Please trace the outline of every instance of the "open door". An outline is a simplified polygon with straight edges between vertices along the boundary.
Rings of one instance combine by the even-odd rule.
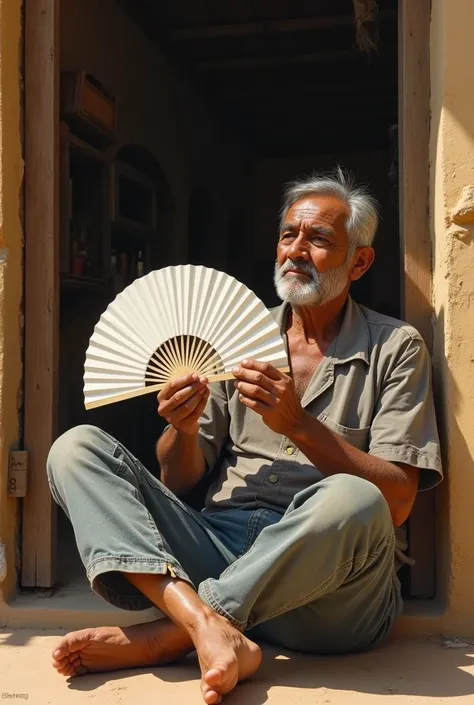
[[[287,0],[272,3],[272,20],[265,2],[250,10],[247,2],[215,9],[215,13],[255,13],[254,19],[216,21],[212,9],[184,0],[168,5],[169,16],[183,14],[190,20],[185,28],[169,27],[168,38],[159,14],[167,4],[122,0],[104,0],[99,6],[89,0],[38,0],[25,4],[26,68],[26,233],[25,446],[30,452],[30,485],[23,504],[22,583],[25,587],[51,587],[55,582],[57,514],[48,486],[45,468],[48,451],[57,433],[60,283],[60,155],[59,76],[60,72],[59,9],[63,12],[62,32],[68,29],[77,47],[87,64],[88,44],[74,36],[87,6],[88,19],[82,30],[94,34],[94,21],[103,37],[109,24],[108,12],[113,13],[118,55],[104,62],[104,71],[123,60],[129,93],[123,109],[128,111],[142,101],[126,127],[145,133],[139,124],[151,93],[139,97],[132,70],[135,55],[119,53],[129,31],[140,50],[144,42],[143,30],[155,42],[183,69],[176,56],[194,61],[189,79],[193,89],[211,99],[207,126],[194,117],[191,92],[184,94],[190,132],[184,149],[171,117],[164,126],[175,137],[167,165],[170,185],[179,190],[175,215],[191,257],[227,258],[226,269],[238,273],[269,305],[272,287],[273,250],[270,255],[252,229],[271,243],[278,205],[268,207],[264,190],[258,191],[258,178],[266,187],[272,182],[272,199],[291,172],[289,123],[301,166],[307,145],[305,133],[324,135],[320,155],[331,139],[331,146],[348,145],[360,126],[368,143],[377,131],[378,147],[386,142],[386,120],[397,120],[396,71],[396,0],[379,1],[380,18],[388,18],[390,39],[389,71],[394,94],[378,96],[377,86],[386,91],[384,65],[377,67],[361,98],[353,83],[371,62],[354,50],[353,6],[348,0],[333,2],[318,0],[297,19]],[[398,109],[400,165],[399,209],[393,201],[393,252],[398,251],[398,215],[401,219],[402,276],[399,280],[388,255],[397,306],[402,288],[402,316],[415,325],[431,344],[431,256],[428,226],[429,52],[430,1],[398,0]],[[256,157],[249,173],[256,183],[259,216],[254,223],[250,211],[242,213],[240,193],[234,194],[242,180],[225,167],[214,180],[229,199],[225,214],[221,198],[212,197],[208,211],[193,209],[192,194],[210,186],[204,175],[208,147],[219,127],[218,108],[206,79],[227,90],[235,122],[240,124],[244,141],[247,127],[257,128],[262,160]],[[433,493],[421,494],[410,522],[410,550],[418,562],[409,575],[410,595],[429,598],[434,592]],[[188,238],[189,219],[206,229],[213,220],[216,238],[233,238],[232,233],[249,231],[250,258],[245,251],[234,252],[228,240],[220,241],[217,252],[209,241],[207,253]],[[310,107],[301,116],[292,107],[292,96],[282,95],[278,77],[283,70],[291,88],[291,77],[306,75],[303,91]],[[193,168],[197,152],[201,151],[200,169],[189,169],[186,194],[177,163],[188,149]],[[128,177],[140,166],[136,154],[123,170],[125,190],[133,200],[136,188]],[[327,104],[338,105],[336,119],[319,109],[321,97],[313,85],[320,79]],[[306,169],[332,166],[335,152],[329,149],[329,156],[307,163]],[[278,166],[278,149],[285,140],[285,170]],[[270,76],[263,101],[260,95],[259,76]],[[335,51],[329,32],[335,32],[346,49]],[[373,286],[370,280],[361,298],[369,305]],[[148,140],[153,141],[158,127],[149,119]],[[348,103],[360,123],[347,122]],[[343,76],[345,84],[332,85],[335,76]],[[226,71],[234,72],[234,84],[226,80]],[[212,56],[210,38],[221,55]],[[384,176],[385,163],[379,161],[376,168]],[[179,241],[167,228],[167,241]],[[165,138],[156,151],[169,149]],[[93,62],[101,51],[98,37]],[[251,153],[252,139],[241,150]],[[162,58],[156,71],[166,70]],[[175,243],[174,259],[179,259],[179,249]],[[143,60],[143,73],[150,63]]]

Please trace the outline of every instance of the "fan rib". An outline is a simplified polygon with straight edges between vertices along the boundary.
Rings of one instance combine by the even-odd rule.
[[[203,375],[205,374],[204,370],[208,371],[213,369],[215,366],[215,361],[223,368],[220,356],[218,354],[212,347],[197,364],[198,368],[201,370]]]
[[[160,359],[168,363],[170,369],[173,369],[180,364],[176,355],[176,351],[170,339],[164,341],[158,350],[154,354],[155,359]]]
[[[165,375],[169,375],[171,371],[169,364],[155,358],[151,358],[147,366],[147,370],[154,373],[159,373]]]

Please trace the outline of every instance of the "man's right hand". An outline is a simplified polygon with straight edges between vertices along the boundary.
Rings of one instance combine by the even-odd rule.
[[[179,432],[188,435],[197,435],[199,428],[198,421],[207,403],[210,394],[207,378],[201,377],[196,373],[170,381],[158,394],[158,413]]]

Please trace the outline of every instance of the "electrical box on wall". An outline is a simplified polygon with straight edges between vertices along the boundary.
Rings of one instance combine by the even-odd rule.
[[[17,498],[26,496],[27,492],[28,458],[28,451],[18,451],[11,451],[9,455],[8,482],[8,496]]]

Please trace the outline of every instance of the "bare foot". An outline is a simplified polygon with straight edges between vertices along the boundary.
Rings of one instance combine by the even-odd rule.
[[[72,632],[63,637],[53,653],[53,665],[61,675],[72,677],[89,673],[157,665],[174,661],[194,649],[193,643],[188,635],[170,620],[165,618],[149,623],[140,624],[125,628],[113,627],[105,627],[88,629]]]
[[[73,677],[89,673],[152,666],[173,662],[196,648],[201,669],[201,689],[205,705],[215,705],[222,701],[222,696],[231,691],[239,681],[249,678],[256,672],[261,662],[261,651],[259,647],[240,633],[224,618],[217,614],[200,619],[189,635],[167,618],[126,628],[112,627],[93,628],[72,632],[63,637],[53,653],[53,665],[62,676]]]
[[[262,657],[260,647],[245,637],[224,618],[218,615],[213,616],[199,620],[190,632],[198,655],[202,674],[201,689],[206,705],[215,705],[222,701],[222,696],[231,691],[238,682],[251,677],[260,666]]]

